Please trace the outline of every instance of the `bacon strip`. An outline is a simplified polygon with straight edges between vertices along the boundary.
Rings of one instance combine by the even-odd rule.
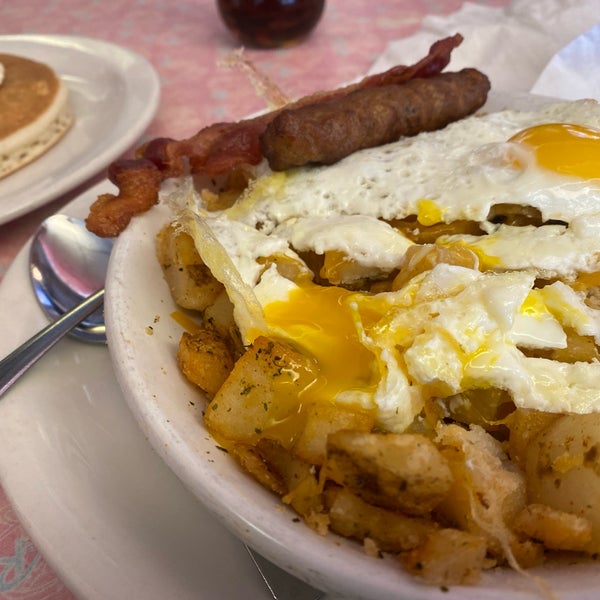
[[[439,40],[432,45],[427,56],[411,66],[396,66],[383,73],[367,76],[357,83],[334,90],[321,92],[305,97],[284,107],[253,118],[231,123],[217,123],[202,129],[192,137],[182,140],[159,138],[151,141],[136,152],[136,159],[116,161],[109,169],[109,178],[119,189],[118,195],[105,194],[92,204],[86,223],[88,229],[100,237],[115,237],[126,228],[132,217],[151,208],[157,202],[161,181],[185,173],[185,159],[188,159],[191,173],[211,176],[220,175],[244,164],[255,165],[264,159],[259,138],[268,125],[282,110],[326,102],[343,97],[359,89],[403,83],[412,79],[431,77],[441,72],[449,63],[452,50],[464,40],[460,34]],[[156,168],[149,167],[151,162]]]

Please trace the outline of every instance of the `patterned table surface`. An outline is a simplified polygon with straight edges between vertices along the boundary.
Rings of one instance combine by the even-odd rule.
[[[132,0],[125,3],[120,0],[49,0],[41,4],[35,0],[22,0],[18,2],[3,2],[1,12],[2,34],[34,33],[79,35],[102,39],[121,45],[142,55],[155,66],[161,81],[161,102],[158,112],[145,133],[145,137],[187,137],[202,127],[218,120],[236,120],[264,106],[248,80],[238,72],[218,67],[218,61],[238,47],[220,21],[216,7],[211,0]],[[327,0],[325,12],[317,28],[309,38],[295,47],[275,50],[246,50],[246,54],[291,97],[337,86],[366,72],[389,41],[416,33],[425,14],[446,14],[460,9],[463,0]],[[73,597],[40,555],[15,516],[2,489],[0,487],[0,599],[65,600]],[[103,178],[103,172],[78,188],[42,207],[0,227],[0,279],[20,249],[44,217],[56,212],[79,192]],[[479,0],[479,4],[490,6],[505,6],[508,0]]]

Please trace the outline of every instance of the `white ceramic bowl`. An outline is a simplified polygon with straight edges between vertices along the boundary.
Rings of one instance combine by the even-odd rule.
[[[485,572],[479,584],[472,587],[456,587],[446,590],[426,586],[405,573],[395,560],[367,557],[359,544],[332,535],[321,537],[297,519],[294,513],[242,471],[208,434],[202,422],[203,398],[181,375],[176,364],[176,349],[182,330],[170,314],[176,309],[155,256],[154,242],[156,233],[169,218],[169,208],[160,204],[144,215],[134,219],[130,226],[117,240],[111,261],[107,288],[106,313],[109,335],[109,347],[117,377],[132,411],[152,446],[191,491],[229,528],[245,542],[276,564],[321,589],[350,597],[404,600],[506,600],[529,600],[542,597],[539,589],[527,578],[507,569]],[[594,563],[537,569],[561,600],[595,600],[600,592],[600,569]]]

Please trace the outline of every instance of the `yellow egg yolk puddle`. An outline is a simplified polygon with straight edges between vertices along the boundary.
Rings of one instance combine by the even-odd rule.
[[[417,204],[418,210],[417,219],[420,224],[426,226],[431,226],[439,223],[443,221],[443,211],[433,200],[425,199],[420,199]]]
[[[541,125],[528,128],[514,135],[509,141],[526,144],[534,150],[537,162],[540,166],[558,173],[586,179],[600,178],[600,130],[572,124],[553,123]]]
[[[271,330],[293,342],[296,346],[316,359],[320,375],[307,392],[311,398],[335,400],[341,393],[352,391],[371,393],[375,391],[379,378],[377,373],[375,357],[360,341],[352,303],[357,294],[340,287],[322,287],[314,284],[310,284],[295,288],[286,301],[278,301],[268,304],[264,310],[266,322]],[[378,318],[378,311],[367,311],[361,311],[361,319],[372,321]]]

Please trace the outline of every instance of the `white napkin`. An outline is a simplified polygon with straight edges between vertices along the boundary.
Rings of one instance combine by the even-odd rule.
[[[467,2],[458,11],[446,16],[428,16],[423,20],[421,30],[414,36],[391,42],[371,68],[372,73],[383,71],[395,64],[409,64],[420,59],[436,39],[457,33],[463,34],[464,42],[453,52],[449,69],[458,70],[468,66],[478,68],[490,78],[493,90],[511,92],[529,92],[544,71],[544,78],[536,87],[536,92],[557,97],[572,98],[568,90],[577,88],[574,97],[593,96],[589,89],[593,82],[597,91],[599,83],[591,81],[600,69],[599,47],[597,41],[598,30],[594,28],[579,38],[594,23],[600,21],[600,2],[596,0],[514,0],[507,8],[486,7]],[[595,71],[590,70],[593,59]],[[563,52],[554,56],[565,45]]]
[[[532,88],[532,93],[572,100],[583,98],[593,98],[600,101],[600,23],[578,37],[558,52],[550,61]]]

